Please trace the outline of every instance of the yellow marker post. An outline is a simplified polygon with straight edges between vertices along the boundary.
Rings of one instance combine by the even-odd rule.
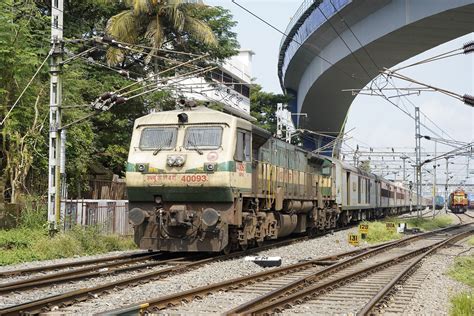
[[[395,223],[391,222],[387,222],[386,225],[386,227],[387,231],[391,232],[395,232],[396,231],[396,227]]]
[[[360,224],[359,227],[359,234],[360,234],[362,239],[365,239],[368,233],[369,227],[369,225],[367,224]]]
[[[348,236],[348,240],[349,244],[353,245],[354,246],[359,246],[360,241],[359,234],[357,234],[349,233]]]

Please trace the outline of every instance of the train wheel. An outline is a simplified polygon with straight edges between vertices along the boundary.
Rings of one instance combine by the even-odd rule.
[[[231,248],[233,248],[231,243],[229,243],[223,248],[222,253],[225,255],[229,255],[232,251],[233,249]]]
[[[240,248],[242,251],[246,251],[249,247],[249,244],[247,243],[245,244],[240,244]]]

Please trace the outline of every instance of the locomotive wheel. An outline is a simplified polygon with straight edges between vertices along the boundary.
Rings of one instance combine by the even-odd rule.
[[[225,255],[229,255],[232,251],[232,245],[233,244],[229,243],[226,245],[227,246],[223,248],[222,253]]]
[[[307,233],[310,238],[313,238],[317,236],[317,233],[318,231],[316,227],[311,227],[307,229]]]
[[[249,244],[247,243],[245,244],[240,244],[240,248],[242,251],[246,251],[249,247]]]

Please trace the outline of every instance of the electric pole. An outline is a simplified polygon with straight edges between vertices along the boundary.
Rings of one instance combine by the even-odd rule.
[[[435,213],[436,195],[436,160],[435,163],[433,166],[433,191],[432,204],[433,218],[435,217]],[[437,143],[435,140],[435,148],[434,157],[437,157]]]
[[[415,136],[416,144],[415,148],[416,154],[416,185],[417,191],[416,189],[417,194],[416,199],[417,213],[418,217],[421,217],[420,200],[422,192],[421,177],[421,144],[420,123],[420,119],[419,108],[415,106]]]
[[[50,70],[50,103],[49,120],[50,124],[49,135],[49,152],[48,175],[48,219],[50,231],[57,229],[60,219],[61,197],[61,106],[62,96],[61,65],[63,57],[63,16],[64,0],[52,0],[51,13],[51,47]]]
[[[400,158],[403,160],[402,178],[403,185],[405,185],[406,179],[406,171],[405,167],[406,159],[410,158],[405,155]]]
[[[445,197],[444,206],[445,212],[447,215],[448,203],[448,190],[449,172],[449,159],[452,158],[448,156],[448,157],[444,158],[446,159],[446,176],[445,193]]]
[[[282,103],[278,103],[277,106],[276,119],[277,117],[277,137],[281,139],[283,134],[283,124],[281,116],[283,108],[283,104]]]

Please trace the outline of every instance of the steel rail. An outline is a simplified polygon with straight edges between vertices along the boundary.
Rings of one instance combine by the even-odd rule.
[[[120,273],[163,265],[174,263],[179,263],[180,260],[186,260],[186,257],[175,258],[151,262],[147,262],[135,265],[127,266],[108,270],[109,267],[123,265],[137,261],[137,259],[130,260],[126,262],[118,262],[111,265],[109,264],[68,271],[22,280],[0,284],[0,294],[13,291],[17,291],[23,289],[35,288],[52,284],[60,283],[74,280],[83,279],[109,275],[115,273]],[[154,256],[146,256],[141,258],[142,260],[153,259]]]
[[[45,266],[20,269],[0,272],[0,277],[6,277],[18,275],[25,274],[55,270],[73,267],[99,263],[104,262],[126,259],[135,258],[139,258],[145,256],[153,255],[157,255],[161,252],[156,252],[152,253],[148,252],[142,252],[138,253],[113,256],[95,259],[91,259],[79,261],[69,262],[56,264]]]
[[[400,246],[408,242],[412,241],[441,232],[452,230],[467,225],[454,225],[449,227],[423,233],[389,243],[388,243],[383,246],[355,256],[339,262],[320,271],[310,276],[301,278],[291,283],[262,296],[241,305],[233,309],[226,312],[227,315],[243,313],[249,311],[258,306],[260,306],[264,303],[277,298],[288,292],[294,292],[303,287],[315,282],[326,275],[340,270],[353,263],[362,261],[366,257],[375,255],[394,246]]]
[[[74,302],[87,300],[93,295],[103,293],[104,291],[125,286],[132,284],[136,284],[140,282],[145,283],[149,282],[153,280],[165,278],[179,273],[183,273],[209,263],[217,261],[227,260],[253,253],[287,245],[303,241],[308,239],[308,237],[299,237],[275,242],[256,248],[220,256],[201,259],[194,262],[186,263],[181,265],[141,274],[128,278],[104,284],[89,288],[84,288],[56,295],[51,296],[9,307],[0,310],[0,315],[15,315],[22,313],[37,314],[49,310],[54,306],[67,306],[73,304]]]
[[[440,248],[451,242],[455,241],[472,234],[474,230],[470,230],[451,237],[443,241],[430,249],[417,258],[398,274],[373,297],[356,315],[370,315],[372,310],[381,302],[383,298],[387,296],[392,290],[396,284],[397,284],[406,276],[425,258],[431,254],[435,252]]]
[[[204,286],[189,290],[151,299],[102,313],[101,315],[119,315],[142,314],[144,310],[153,312],[158,309],[177,305],[184,301],[191,301],[196,298],[204,296],[218,291],[235,289],[271,278],[285,275],[293,272],[305,270],[317,265],[328,265],[331,267],[340,263],[333,261],[349,256],[355,255],[353,258],[369,254],[373,251],[378,251],[395,246],[398,246],[403,244],[423,237],[424,236],[433,234],[437,231],[433,231],[408,237],[400,240],[392,241],[377,245],[323,257],[292,265],[237,278]],[[450,230],[455,226],[439,230],[439,231]]]
[[[472,229],[468,232],[464,232],[435,243],[431,245],[419,248],[409,252],[401,256],[383,261],[343,276],[339,278],[322,283],[318,283],[308,286],[306,285],[302,290],[294,292],[283,291],[283,294],[288,294],[285,296],[280,296],[272,301],[268,301],[276,297],[275,295],[265,296],[253,304],[251,308],[243,308],[242,305],[230,311],[226,312],[226,315],[242,314],[251,315],[276,312],[282,312],[282,310],[290,306],[292,302],[302,302],[308,297],[310,297],[319,292],[336,287],[340,284],[343,284],[349,282],[353,279],[382,270],[388,267],[402,262],[428,251],[434,247],[442,245],[456,238],[467,233],[472,234]]]
[[[190,301],[198,297],[204,296],[217,291],[234,289],[272,278],[299,271],[305,270],[318,265],[331,265],[336,263],[338,259],[367,251],[371,249],[380,247],[382,245],[377,245],[331,255],[286,266],[265,271],[208,285],[169,295],[137,303],[124,307],[105,312],[97,315],[129,315],[133,312],[139,314],[143,312],[145,308],[163,308],[167,306],[176,305],[183,301]]]

